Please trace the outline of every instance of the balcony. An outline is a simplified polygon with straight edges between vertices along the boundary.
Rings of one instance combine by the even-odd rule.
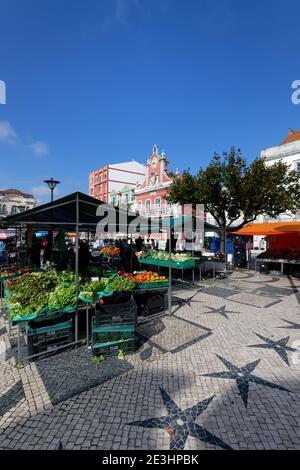
[[[176,210],[168,208],[169,209],[152,209],[146,210],[148,209],[143,209],[139,211],[141,216],[146,217],[165,217],[176,216],[178,215]]]

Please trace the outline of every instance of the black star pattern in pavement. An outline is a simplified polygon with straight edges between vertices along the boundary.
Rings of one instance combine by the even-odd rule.
[[[211,310],[208,312],[204,312],[204,314],[208,314],[213,313],[219,314],[223,316],[228,319],[227,313],[240,313],[238,312],[237,312],[229,310],[226,311],[226,305],[223,305],[223,306],[215,308],[210,306],[205,306]]]
[[[279,326],[275,328],[293,329],[300,329],[300,324],[288,321],[289,320],[280,319],[283,321],[289,324],[288,326]]]
[[[0,417],[2,416],[12,408],[16,406],[25,396],[22,381],[20,380],[14,384],[7,392],[0,396]]]
[[[258,348],[269,349],[274,349],[274,350],[281,358],[286,364],[290,366],[287,351],[295,352],[298,350],[287,345],[290,337],[290,336],[274,341],[270,339],[256,333],[253,333],[257,336],[264,341],[266,342],[262,344],[250,345],[248,347]]]
[[[246,408],[248,403],[249,383],[252,382],[261,385],[267,386],[271,388],[275,388],[284,391],[290,392],[291,391],[279,385],[274,384],[266,380],[256,376],[252,374],[252,373],[260,361],[260,359],[241,367],[236,366],[224,358],[216,354],[216,355],[226,367],[227,367],[228,371],[216,372],[212,373],[202,374],[203,377],[211,377],[229,379],[235,380],[239,390],[242,399],[244,403]]]
[[[159,387],[164,405],[169,415],[166,416],[128,423],[129,425],[142,427],[145,428],[156,428],[165,430],[171,435],[170,444],[170,450],[183,450],[189,435],[203,442],[206,442],[228,450],[232,449],[230,446],[198,424],[196,423],[196,419],[205,411],[213,399],[214,396],[202,401],[191,407],[185,410],[181,410],[162,387]]]

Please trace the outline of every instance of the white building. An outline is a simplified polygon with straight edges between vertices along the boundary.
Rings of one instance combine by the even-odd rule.
[[[266,165],[270,166],[279,161],[288,164],[291,170],[296,170],[300,177],[300,130],[296,131],[289,129],[287,137],[283,141],[280,145],[268,148],[262,150],[260,154],[261,158],[265,158]],[[296,214],[287,213],[280,214],[276,219],[265,216],[260,216],[257,222],[262,222],[293,221],[300,221],[300,205],[299,210]]]
[[[16,214],[33,208],[37,204],[32,194],[24,193],[16,189],[7,189],[5,190],[0,190],[0,220],[7,216]]]
[[[267,148],[261,151],[260,157],[265,158],[266,164],[269,166],[281,161],[289,166],[291,170],[296,170],[300,177],[300,130],[289,129],[287,137],[277,146]],[[256,223],[289,221],[291,222],[296,221],[300,221],[300,204],[299,206],[299,211],[295,214],[287,212],[281,214],[275,218],[264,215],[258,216]],[[264,237],[260,236],[254,236],[253,241],[254,247],[260,247]]]

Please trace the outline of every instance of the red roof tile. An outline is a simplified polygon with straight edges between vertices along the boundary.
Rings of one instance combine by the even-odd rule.
[[[300,130],[296,130],[294,131],[290,131],[289,135],[282,141],[280,145],[282,145],[295,141],[300,140]]]

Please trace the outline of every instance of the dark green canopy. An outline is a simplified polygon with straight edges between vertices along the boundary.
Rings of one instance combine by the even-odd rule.
[[[125,210],[113,206],[80,192],[75,192],[71,194],[49,203],[38,206],[28,211],[7,217],[0,222],[0,225],[4,227],[12,227],[28,225],[38,229],[47,230],[57,228],[74,231],[78,222],[79,231],[96,231],[97,224],[107,216],[112,216],[113,220],[116,213],[116,232],[126,232],[128,224],[134,220],[137,216],[129,213]],[[146,219],[142,220],[146,223]]]

